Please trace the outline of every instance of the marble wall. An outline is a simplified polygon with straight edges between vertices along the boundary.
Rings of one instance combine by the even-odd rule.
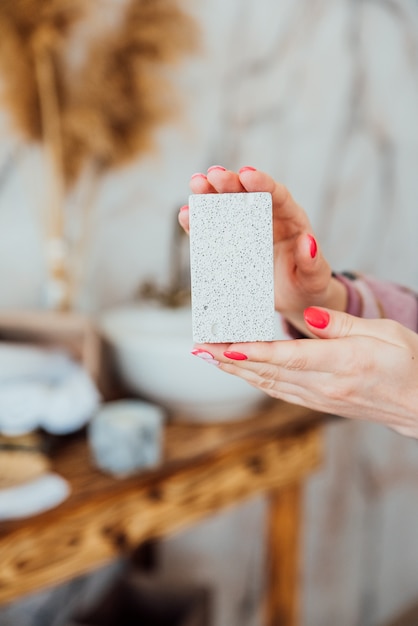
[[[322,247],[335,269],[357,269],[418,288],[417,234],[418,230],[418,5],[412,0],[210,0],[191,0],[187,6],[198,19],[202,50],[175,75],[183,102],[183,119],[175,126],[159,131],[159,156],[146,156],[130,167],[107,178],[99,188],[77,301],[80,308],[96,311],[133,298],[142,279],[151,277],[163,283],[168,277],[170,239],[177,208],[187,200],[189,175],[217,162],[231,168],[252,165],[265,170],[288,185],[296,199],[307,209]],[[379,626],[418,597],[418,449],[415,443],[377,426],[340,422],[327,430],[327,465],[308,485],[305,501],[303,579],[303,626]],[[217,582],[216,626],[260,626],[259,601],[262,592],[264,501],[258,500],[166,543],[163,571]],[[41,305],[44,274],[42,230],[39,217],[44,201],[39,153],[34,150],[20,154],[18,163],[0,183],[0,307]],[[75,193],[67,208],[69,232],[76,232],[82,210]],[[1,162],[5,162],[13,144],[5,124]]]

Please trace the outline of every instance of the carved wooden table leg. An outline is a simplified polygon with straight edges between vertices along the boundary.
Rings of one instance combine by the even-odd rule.
[[[269,503],[269,523],[267,547],[268,553],[268,572],[266,606],[266,626],[299,626],[299,593],[300,589],[299,570],[300,543],[300,519],[302,488],[301,484],[297,483],[288,487],[270,492]]]

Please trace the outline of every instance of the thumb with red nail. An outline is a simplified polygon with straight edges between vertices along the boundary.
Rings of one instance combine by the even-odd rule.
[[[318,411],[355,419],[374,421],[385,425],[405,435],[418,438],[418,334],[395,321],[387,319],[364,319],[341,312],[320,307],[308,307],[303,313],[308,332],[315,338],[234,344],[219,344],[210,346],[221,370],[240,377],[275,398],[308,407]]]

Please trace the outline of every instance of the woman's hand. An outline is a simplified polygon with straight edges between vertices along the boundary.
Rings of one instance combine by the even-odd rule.
[[[244,167],[237,174],[220,166],[212,166],[206,174],[193,174],[189,185],[193,193],[220,193],[265,191],[272,193],[273,205],[275,287],[275,308],[280,312],[299,329],[304,326],[302,314],[305,307],[312,305],[318,305],[345,311],[346,301],[346,292],[344,286],[338,281],[332,278],[330,267],[322,254],[312,233],[312,228],[305,212],[294,200],[286,187],[276,182],[268,175],[249,167]],[[179,222],[187,232],[189,227],[187,205],[180,211]]]
[[[316,339],[285,340],[265,343],[209,344],[197,346],[193,353],[210,361],[210,354],[220,369],[240,377],[274,397],[320,411],[346,417],[382,423],[405,435],[418,438],[418,334],[391,320],[366,320],[343,313],[315,307],[305,309],[304,317],[307,327]]]

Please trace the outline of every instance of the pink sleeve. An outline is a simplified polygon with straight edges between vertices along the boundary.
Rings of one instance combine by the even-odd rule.
[[[395,320],[411,330],[418,332],[418,294],[403,286],[390,282],[378,280],[372,277],[345,272],[332,274],[335,278],[344,284],[347,290],[347,303],[346,312],[355,316],[369,319],[384,318]],[[303,338],[303,334],[283,320],[284,329],[287,335],[292,338]]]
[[[348,300],[346,312],[359,317],[372,319],[377,318],[386,318],[395,320],[410,329],[418,333],[418,298],[417,294],[403,286],[390,282],[379,280],[372,277],[346,273],[334,274],[335,279],[342,281],[347,288]]]

